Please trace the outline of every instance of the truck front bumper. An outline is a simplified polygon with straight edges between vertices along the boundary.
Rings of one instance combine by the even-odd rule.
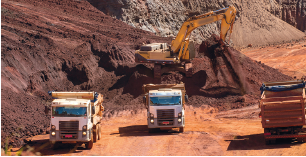
[[[163,120],[155,118],[153,119],[154,121],[154,123],[151,123],[150,120],[152,119],[148,118],[147,120],[148,126],[148,128],[178,128],[183,127],[185,126],[184,117],[181,117],[181,121],[182,120],[179,124],[178,119],[178,117],[174,117],[173,120],[173,124],[171,124],[171,120],[170,122],[169,120],[170,124],[162,124],[162,122],[168,122],[167,120]]]
[[[87,133],[86,134],[84,137],[83,132],[83,131],[75,131],[68,133],[70,132],[65,131],[65,132],[57,130],[53,131],[51,129],[50,134],[50,141],[59,142],[87,142],[91,140],[91,130],[84,131]],[[53,137],[52,132],[55,132],[55,134]],[[74,137],[71,137],[72,136]]]

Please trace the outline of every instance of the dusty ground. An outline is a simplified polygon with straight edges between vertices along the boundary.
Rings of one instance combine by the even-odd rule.
[[[121,112],[118,117],[103,120],[102,125],[104,126],[103,133],[103,139],[94,144],[91,150],[84,149],[84,145],[76,148],[73,144],[66,144],[53,151],[48,144],[44,144],[48,142],[49,135],[40,135],[27,139],[32,141],[31,146],[41,155],[50,155],[61,156],[70,155],[77,156],[84,155],[89,156],[94,155],[137,156],[135,155],[148,156],[161,156],[173,156],[177,155],[184,156],[207,156],[214,155],[223,156],[227,155],[236,156],[249,156],[253,155],[260,156],[278,156],[282,155],[287,156],[295,156],[306,155],[306,143],[298,143],[292,140],[282,140],[274,145],[264,145],[263,131],[260,120],[258,117],[259,110],[257,105],[249,106],[244,108],[227,111],[217,112],[215,108],[210,107],[206,104],[198,108],[190,106],[186,106],[186,124],[184,133],[178,133],[177,130],[169,131],[161,131],[154,133],[148,133],[146,122],[146,111],[143,110],[136,114],[131,114],[131,112]],[[22,155],[30,155],[31,153],[25,151]],[[15,154],[18,149],[13,149],[12,154]]]
[[[295,77],[299,79],[303,76],[306,76],[306,38],[303,38],[305,39],[298,42],[289,43],[275,46],[264,47],[262,48],[249,48],[243,49],[239,52],[241,52],[252,59],[258,61],[260,61],[265,64],[276,69],[279,69],[279,71],[294,78]]]

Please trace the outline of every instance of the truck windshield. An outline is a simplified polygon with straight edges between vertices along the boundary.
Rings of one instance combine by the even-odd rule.
[[[59,117],[82,117],[87,116],[87,107],[52,107],[52,116]]]
[[[181,103],[181,96],[163,96],[159,97],[150,97],[150,106],[159,106],[174,105],[180,105]]]

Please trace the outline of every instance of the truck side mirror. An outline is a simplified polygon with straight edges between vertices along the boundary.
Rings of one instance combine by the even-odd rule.
[[[95,106],[92,106],[92,115],[95,114]]]
[[[146,96],[143,96],[143,102],[146,108],[148,108],[146,102]]]
[[[46,115],[48,114],[49,110],[48,106],[45,106],[45,110],[44,111]]]
[[[185,102],[188,102],[188,95],[186,93],[185,98]]]

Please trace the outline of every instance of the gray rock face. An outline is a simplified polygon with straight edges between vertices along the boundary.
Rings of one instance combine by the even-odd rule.
[[[233,38],[227,38],[227,42],[236,46],[247,46],[248,44],[257,45],[265,45],[273,43],[295,40],[302,38],[305,34],[291,27],[279,19],[281,19],[303,31],[305,30],[306,20],[305,18],[306,0],[232,0],[148,0],[115,0],[111,1],[105,0],[88,0],[91,4],[106,14],[123,21],[134,27],[155,33],[157,35],[166,37],[167,36],[176,36],[181,26],[189,17],[221,9],[230,5],[234,5],[237,10],[237,19],[234,25]],[[209,38],[213,34],[219,34],[221,21],[219,21],[197,28],[191,35],[191,39],[195,40],[198,43]]]
[[[149,31],[154,33],[157,35],[165,37],[170,36],[176,36],[183,23],[190,17],[194,15],[197,15],[216,10],[229,6],[229,2],[222,0],[201,0],[203,1],[195,0],[177,0],[173,1],[165,0],[117,0],[113,1],[103,0],[95,1],[97,0],[88,0],[91,4],[95,6],[106,14],[123,21],[134,27]],[[196,39],[200,42],[200,41],[208,38],[212,33],[219,34],[219,30],[217,27],[221,22],[217,22],[215,23],[209,24],[195,30],[192,34],[191,38]]]

